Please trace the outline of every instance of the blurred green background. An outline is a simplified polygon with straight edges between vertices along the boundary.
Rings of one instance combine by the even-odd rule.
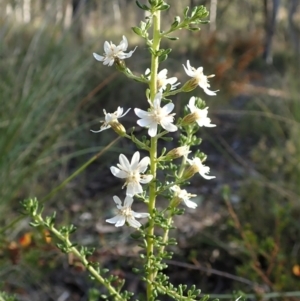
[[[162,26],[170,24],[175,16],[181,16],[185,6],[204,4],[212,12],[210,24],[202,26],[201,32],[178,31],[179,42],[164,41],[163,46],[173,48],[168,60],[160,68],[168,68],[170,76],[177,76],[183,84],[187,79],[182,67],[189,58],[193,67],[204,66],[205,74],[217,74],[210,82],[213,90],[221,90],[216,97],[208,97],[200,90],[173,98],[178,115],[192,95],[203,97],[210,109],[209,114],[216,128],[201,131],[199,135],[204,139],[200,149],[209,155],[207,163],[216,179],[209,182],[198,178],[193,180],[189,191],[199,195],[197,211],[189,210],[174,222],[179,228],[173,233],[179,242],[167,272],[174,283],[196,284],[207,295],[229,298],[233,291],[243,291],[254,299],[300,300],[300,62],[300,7],[293,6],[298,0],[282,0],[278,12],[272,47],[267,61],[263,58],[268,30],[266,26],[266,8],[272,8],[273,1],[249,0],[170,1],[171,9],[164,13]],[[105,39],[118,44],[124,34],[129,40],[129,51],[138,46],[132,58],[125,62],[134,73],[141,74],[149,67],[149,53],[140,38],[134,35],[130,29],[146,17],[131,0],[82,1],[0,0],[0,226],[0,289],[15,294],[19,300],[88,300],[89,289],[93,286],[76,259],[60,254],[45,233],[32,230],[26,218],[16,220],[21,214],[20,201],[28,197],[42,199],[84,163],[118,137],[112,130],[93,135],[89,129],[99,129],[104,107],[108,112],[115,111],[117,106],[146,108],[145,87],[126,78],[112,67],[106,67],[92,58],[93,51],[102,54]],[[137,276],[132,273],[133,262],[138,259],[138,251],[129,237],[132,229],[116,229],[103,221],[113,214],[112,194],[120,194],[120,182],[112,177],[109,167],[121,151],[129,156],[136,149],[122,138],[84,171],[45,203],[46,212],[57,210],[59,223],[73,223],[80,228],[74,235],[74,241],[84,245],[96,246],[95,260],[127,280],[127,288],[139,293],[145,289]],[[122,121],[128,129],[136,124],[136,119],[132,111]],[[283,298],[282,292],[290,292]]]

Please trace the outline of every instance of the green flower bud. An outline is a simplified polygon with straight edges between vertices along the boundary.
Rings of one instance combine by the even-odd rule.
[[[195,122],[198,118],[198,114],[196,113],[192,113],[187,115],[182,119],[181,124],[182,126],[189,125],[195,123]]]
[[[171,160],[179,158],[183,156],[187,156],[191,151],[189,151],[189,147],[187,146],[180,146],[182,147],[175,148],[168,152],[165,157],[166,157],[167,160]]]
[[[185,83],[181,89],[184,92],[189,92],[197,88],[199,84],[197,79],[195,78],[193,78],[191,79]]]
[[[113,130],[120,136],[122,136],[122,137],[126,135],[126,130],[122,124],[117,121],[113,122],[111,122],[110,125]]]

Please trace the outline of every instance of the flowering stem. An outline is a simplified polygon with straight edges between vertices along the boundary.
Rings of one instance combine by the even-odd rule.
[[[178,173],[178,177],[181,178],[183,175],[185,169],[187,158],[186,156],[183,156],[182,159],[179,171]],[[192,141],[193,131],[190,129],[188,129],[187,132],[187,139],[186,144],[189,145]]]
[[[159,62],[156,54],[159,49],[161,37],[160,36],[160,11],[153,12],[153,42],[152,47],[153,53],[151,59],[151,66],[150,89],[150,93],[151,101],[153,101],[155,96],[157,92],[157,75]],[[148,269],[147,278],[147,300],[151,300],[153,296],[153,283],[155,275],[155,271],[153,269],[153,265],[150,259],[152,257],[154,249],[153,237],[154,233],[154,221],[155,220],[151,219],[149,224],[147,240],[147,271]],[[155,209],[156,195],[156,181],[157,159],[157,137],[151,137],[150,158],[150,169],[153,176],[153,180],[150,184],[149,191],[149,199],[148,210],[151,215]]]
[[[115,300],[122,301],[124,301],[124,299],[114,287],[99,274],[99,273],[91,264],[86,258],[86,256],[82,255],[80,251],[75,247],[69,239],[69,238],[65,236],[57,229],[52,224],[49,228],[46,224],[44,220],[40,214],[36,215],[32,216],[35,222],[36,222],[48,228],[54,236],[64,243],[68,250],[72,253],[77,257],[79,258],[82,263],[89,272],[95,279],[97,281],[101,284],[104,285],[109,292],[111,296],[114,296]]]
[[[172,224],[173,218],[173,217],[170,211],[168,218],[167,219],[167,223],[168,229],[167,227],[164,231],[162,242],[162,243],[158,251],[157,257],[160,257],[163,253],[165,249],[167,241],[168,241],[169,237],[169,231]],[[157,276],[158,271],[155,271],[154,274],[153,278],[155,281],[156,274]]]
[[[134,75],[127,67],[125,70],[119,70],[129,78],[139,82],[146,83],[147,85],[148,81],[148,80],[139,76]]]
[[[168,228],[165,229],[162,241],[163,242],[161,246],[158,251],[158,255],[160,255],[164,252],[166,243],[167,243],[169,235],[169,230],[172,223],[173,217],[171,213],[170,213],[167,219],[167,224]],[[183,156],[180,168],[178,175],[179,178],[181,178],[183,174],[185,168],[186,162],[186,156]],[[191,131],[188,131],[188,138],[187,142],[189,143],[191,140],[192,135]],[[173,183],[169,185],[167,186],[172,186],[175,184]],[[165,187],[164,187],[165,189],[167,188]],[[156,273],[157,275],[157,272]]]

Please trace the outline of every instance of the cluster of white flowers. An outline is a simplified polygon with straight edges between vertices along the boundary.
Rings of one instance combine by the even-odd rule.
[[[120,198],[116,196],[112,197],[118,209],[118,213],[115,217],[105,220],[109,223],[115,224],[116,228],[122,226],[127,222],[131,227],[138,228],[142,225],[134,218],[144,218],[149,217],[149,213],[137,213],[131,210],[134,195],[144,193],[141,184],[147,184],[153,179],[153,175],[145,174],[151,159],[147,156],[140,160],[140,154],[138,151],[134,153],[130,163],[125,155],[120,153],[118,167],[112,166],[110,169],[114,176],[125,180],[123,188],[126,186],[126,195],[123,206]],[[153,100],[148,100],[150,107],[147,112],[138,108],[133,109],[135,113],[140,119],[136,122],[139,126],[148,128],[148,133],[150,137],[155,137],[158,133],[158,126],[169,132],[175,132],[178,128],[174,123],[174,117],[175,113],[171,113],[174,108],[174,104],[170,102],[161,107],[164,90],[169,86],[169,90],[175,90],[179,84],[176,77],[167,78],[168,69],[162,69],[157,76],[157,83],[158,91]],[[112,66],[116,62],[131,57],[136,48],[128,53],[123,52],[127,50],[128,44],[126,37],[124,35],[122,40],[118,46],[110,42],[104,42],[104,56],[93,53],[96,60],[102,61],[104,65]],[[180,155],[185,157],[190,166],[191,174],[198,172],[204,178],[208,180],[216,177],[208,175],[210,168],[204,165],[198,157],[192,159],[188,159],[189,149],[187,145],[173,150],[166,155],[175,159],[179,154],[179,150],[181,151]],[[197,123],[201,127],[213,127],[215,126],[208,117],[208,107],[201,109],[196,106],[196,97],[191,97],[187,106],[192,114],[185,116],[190,120]],[[210,86],[207,79],[215,75],[205,76],[203,73],[203,67],[195,68],[191,66],[188,59],[187,67],[183,65],[185,71],[188,76],[192,77],[193,83],[200,86],[207,95],[216,95],[216,91],[209,90]],[[116,125],[121,125],[118,119],[126,115],[130,109],[123,113],[123,108],[118,107],[116,112],[112,113],[107,113],[104,109],[105,120],[99,131],[91,131],[97,133],[110,128],[116,128]],[[195,209],[198,205],[190,200],[190,198],[197,196],[188,192],[175,185],[170,188],[173,192],[173,199],[177,202],[184,202],[187,207]],[[145,73],[145,78],[150,80],[150,71],[148,68]]]
[[[145,184],[149,183],[153,177],[152,175],[145,175],[143,174],[146,170],[150,162],[150,158],[148,156],[143,158],[140,162],[140,154],[138,151],[134,153],[130,163],[124,154],[120,154],[119,158],[119,162],[117,165],[117,167],[113,166],[110,168],[113,175],[119,178],[125,179],[125,183],[122,187],[127,186],[126,197],[124,202],[124,206],[121,206],[121,200],[116,196],[114,196],[114,200],[117,205],[118,213],[114,218],[109,219],[105,220],[110,223],[115,223],[115,227],[123,226],[126,220],[129,225],[135,228],[138,228],[142,225],[134,218],[140,218],[149,217],[149,213],[137,213],[131,210],[131,206],[133,202],[133,196],[143,192],[142,187],[140,183]]]

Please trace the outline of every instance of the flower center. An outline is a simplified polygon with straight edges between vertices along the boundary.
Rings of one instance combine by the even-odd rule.
[[[160,109],[162,108],[154,108],[152,112],[153,119],[158,123],[160,123],[163,118],[165,117],[162,110]]]
[[[129,174],[128,178],[127,179],[127,183],[130,182],[138,183],[140,180],[140,173],[139,175],[138,171],[131,171]]]
[[[121,215],[125,216],[126,217],[130,217],[132,216],[132,212],[130,207],[124,207],[124,208],[120,210]]]

